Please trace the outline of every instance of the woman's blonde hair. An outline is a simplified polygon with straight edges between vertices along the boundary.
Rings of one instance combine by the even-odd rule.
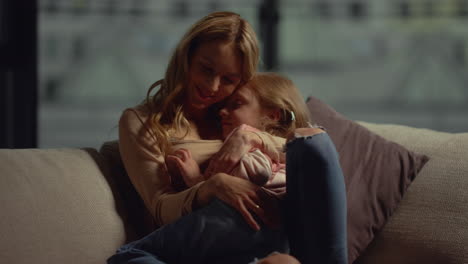
[[[165,153],[170,149],[169,138],[170,131],[182,131],[189,132],[189,123],[183,112],[183,104],[188,77],[189,65],[194,52],[201,45],[210,41],[219,41],[234,42],[242,62],[242,68],[241,85],[251,79],[257,68],[259,57],[258,41],[255,33],[250,24],[238,14],[230,12],[215,12],[206,16],[194,24],[181,39],[170,60],[164,78],[156,82],[149,88],[146,100],[144,103],[150,109],[150,124],[160,150]],[[156,94],[151,95],[152,90],[158,86],[160,87]]]
[[[279,120],[274,120],[268,117],[262,120],[265,131],[276,136],[285,137],[297,128],[308,127],[310,120],[309,112],[305,103],[305,101],[298,89],[291,80],[277,73],[265,72],[267,73],[257,73],[248,84],[256,96],[262,108],[270,110],[280,110],[280,115]]]

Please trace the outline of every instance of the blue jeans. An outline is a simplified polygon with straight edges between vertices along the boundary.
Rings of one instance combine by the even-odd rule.
[[[275,251],[285,253],[289,252],[303,263],[347,263],[346,230],[346,201],[344,181],[335,147],[327,134],[323,133],[308,137],[298,138],[287,144],[287,193],[284,206],[285,227],[275,230],[261,224],[261,231],[254,231],[237,211],[216,198],[208,205],[156,230],[144,238],[122,246],[113,256],[108,259],[108,264],[127,263],[142,264],[175,263],[231,263],[242,264],[251,262],[256,258],[262,258]]]
[[[286,164],[287,180],[287,187],[285,213],[286,231],[288,235],[290,250],[290,254],[297,258],[303,263],[347,263],[346,194],[344,179],[339,162],[338,154],[332,141],[326,133],[309,136],[295,139],[287,144],[287,160]]]

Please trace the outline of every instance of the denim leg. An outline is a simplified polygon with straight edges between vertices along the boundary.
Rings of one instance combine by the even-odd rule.
[[[284,252],[287,248],[287,240],[283,230],[273,230],[265,226],[259,231],[254,231],[237,211],[220,200],[216,199],[209,205],[181,218],[173,223],[166,225],[139,240],[123,246],[117,253],[108,260],[108,264],[127,263],[143,264],[152,263],[168,263],[172,264],[183,263],[247,263],[255,259],[264,257],[273,251]]]
[[[316,135],[297,138],[287,144],[287,160],[286,164],[287,180],[287,189],[285,210],[286,228],[288,235],[291,254],[299,259],[303,264],[314,263],[347,263],[346,218],[346,194],[344,180],[339,161],[338,154],[332,141],[326,132]]]
[[[139,249],[138,247],[134,247],[128,244],[118,250],[116,254],[107,259],[107,264],[124,264],[122,263],[130,264],[166,264],[166,262],[161,261],[157,256],[147,251]]]

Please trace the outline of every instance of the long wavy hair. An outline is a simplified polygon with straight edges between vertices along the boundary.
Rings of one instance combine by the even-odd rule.
[[[143,104],[149,108],[150,112],[150,123],[152,132],[156,139],[157,144],[162,153],[167,153],[170,149],[169,137],[171,132],[176,131],[185,131],[185,136],[190,130],[189,122],[184,114],[183,109],[184,98],[186,91],[190,61],[196,49],[201,45],[210,41],[224,41],[234,43],[242,62],[242,68],[241,85],[251,79],[257,68],[259,59],[259,54],[258,41],[255,33],[251,25],[238,14],[230,12],[214,12],[204,17],[193,25],[181,39],[172,56],[168,64],[164,79],[156,81],[148,90],[146,99]],[[152,91],[159,86],[159,90],[152,96]]]
[[[288,134],[293,132],[296,128],[307,127],[310,121],[310,116],[304,99],[297,88],[291,80],[277,73],[266,72],[262,73],[257,73],[248,84],[259,101],[261,108],[275,110],[280,110],[280,117],[277,121],[265,116],[262,122],[263,130],[275,136],[286,137]]]

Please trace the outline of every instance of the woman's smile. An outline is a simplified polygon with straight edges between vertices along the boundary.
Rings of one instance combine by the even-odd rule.
[[[204,101],[208,101],[213,98],[216,96],[206,93],[204,93],[202,89],[198,86],[196,88],[198,97]]]

